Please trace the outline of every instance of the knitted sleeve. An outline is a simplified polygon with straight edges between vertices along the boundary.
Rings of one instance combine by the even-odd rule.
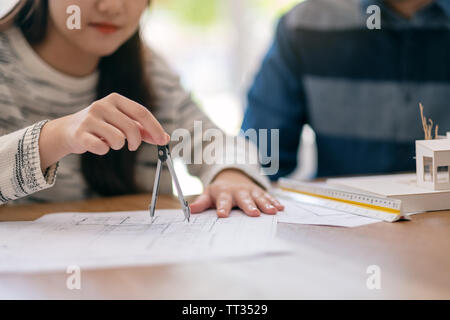
[[[39,150],[39,138],[41,129],[47,121],[41,121],[31,126],[8,134],[0,137],[0,204],[23,197],[41,190],[54,186],[58,164],[54,164],[42,172],[41,168]]]

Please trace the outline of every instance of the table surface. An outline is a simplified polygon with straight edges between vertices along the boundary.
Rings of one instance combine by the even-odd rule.
[[[133,267],[100,270],[82,271],[80,290],[70,290],[66,288],[67,273],[25,274],[0,274],[0,298],[119,299],[314,299],[318,298],[347,299],[450,299],[450,211],[441,211],[414,215],[411,220],[392,223],[383,222],[360,227],[348,228],[286,224],[278,224],[276,236],[290,242],[295,250],[290,255],[275,255],[229,261],[215,261],[163,266]],[[30,221],[48,213],[63,212],[90,212],[144,210],[148,208],[149,194],[97,199],[77,202],[25,205],[8,205],[0,207],[0,221]],[[373,264],[379,266],[381,273],[381,289],[369,290],[365,281],[370,277],[366,269]],[[178,202],[173,196],[161,195],[158,201],[158,209],[178,208]]]

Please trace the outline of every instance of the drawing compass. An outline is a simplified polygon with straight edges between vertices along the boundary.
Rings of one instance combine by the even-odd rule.
[[[186,220],[189,222],[190,220],[190,214],[191,214],[189,206],[183,195],[178,179],[175,172],[172,159],[170,154],[169,145],[163,146],[157,146],[158,150],[158,159],[156,172],[153,189],[151,203],[149,209],[152,222],[154,221],[156,203],[158,195],[159,186],[162,168],[163,163],[167,164],[173,182],[176,188],[178,197]]]

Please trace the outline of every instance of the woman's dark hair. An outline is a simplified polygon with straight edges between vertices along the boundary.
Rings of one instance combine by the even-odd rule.
[[[99,79],[96,91],[98,100],[113,92],[123,95],[147,107],[152,106],[152,97],[149,80],[145,75],[144,54],[143,45],[138,31],[115,52],[111,55],[101,59],[98,67]],[[91,153],[84,153],[81,158],[81,167],[82,173],[89,186],[100,195],[108,196],[134,193],[138,192],[135,181],[136,152],[130,152],[126,147],[118,151],[111,150],[106,156],[98,156]],[[36,44],[44,40],[47,30],[49,16],[48,9],[48,0],[22,0],[26,2],[24,6],[19,12],[15,20],[16,25],[20,28],[30,44]]]

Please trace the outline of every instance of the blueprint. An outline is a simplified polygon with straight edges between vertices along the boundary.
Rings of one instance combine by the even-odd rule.
[[[151,224],[148,211],[100,213],[71,213],[49,214],[33,222],[0,222],[0,272],[33,272],[65,270],[72,265],[78,266],[82,269],[177,263],[208,259],[243,257],[283,251],[287,250],[274,239],[276,228],[276,216],[264,215],[258,218],[249,217],[240,211],[232,211],[229,218],[219,219],[213,209],[201,214],[192,215],[189,223],[185,221],[181,210],[157,210],[155,221]]]

